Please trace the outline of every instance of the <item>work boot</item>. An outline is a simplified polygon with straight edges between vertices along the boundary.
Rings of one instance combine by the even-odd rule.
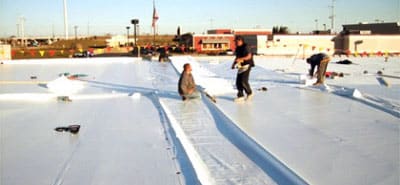
[[[253,93],[252,94],[248,94],[246,100],[252,100],[253,96],[254,96]]]
[[[245,100],[245,97],[243,96],[239,97],[238,97],[234,99],[234,102],[241,102]]]

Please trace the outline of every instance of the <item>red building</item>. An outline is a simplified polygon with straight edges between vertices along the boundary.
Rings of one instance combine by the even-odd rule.
[[[208,29],[207,34],[232,34],[232,30],[230,29],[215,29],[213,30],[209,30]]]
[[[193,34],[193,48],[194,48],[196,52],[200,53],[211,54],[220,54],[225,52],[228,50],[234,50],[235,47],[234,42],[234,35],[230,34],[205,34],[199,35],[195,34],[194,36]]]
[[[199,53],[210,54],[220,54],[235,50],[235,44],[234,39],[236,35],[240,35],[244,37],[246,41],[254,51],[252,52],[257,53],[257,36],[263,35],[264,36],[272,35],[272,29],[216,29],[214,30],[208,30],[207,33],[209,34],[185,34],[181,36],[179,40],[180,44],[184,44],[185,46],[190,47],[195,51]]]

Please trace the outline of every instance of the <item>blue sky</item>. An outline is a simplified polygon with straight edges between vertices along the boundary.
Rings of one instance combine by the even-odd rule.
[[[291,32],[309,32],[315,29],[318,23],[319,30],[323,28],[323,23],[330,29],[330,7],[332,0],[296,0],[290,1],[282,0],[164,0],[155,0],[157,12],[160,18],[157,22],[159,34],[174,34],[178,26],[181,26],[182,32],[189,32],[202,33],[211,28],[271,28],[275,26],[287,26]],[[126,26],[130,26],[130,20],[137,17],[140,21],[138,31],[142,34],[151,32],[151,25],[153,5],[151,0],[67,0],[68,8],[69,34],[74,33],[74,26],[78,26],[78,34],[85,35],[122,34],[126,34]],[[25,27],[25,35],[53,35],[64,35],[63,10],[63,0],[0,0],[0,37],[6,37],[17,34],[17,26],[18,18],[22,16],[26,18]],[[343,24],[351,24],[361,22],[374,22],[378,20],[389,22],[400,22],[400,0],[335,0],[335,31],[341,30]]]

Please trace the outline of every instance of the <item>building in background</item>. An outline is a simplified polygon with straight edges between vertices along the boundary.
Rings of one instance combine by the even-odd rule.
[[[379,34],[388,35],[399,35],[400,33],[400,28],[399,23],[391,22],[393,23],[365,23],[353,24],[343,25],[342,35],[343,34],[351,34],[370,35],[375,35]]]
[[[192,41],[192,46],[196,52],[206,54],[217,55],[226,53],[228,51],[233,50],[235,49],[234,40],[234,35],[232,34],[196,34],[192,36],[193,43]]]
[[[333,40],[335,49],[335,54],[341,54],[366,55],[395,55],[400,53],[400,28],[399,23],[374,23],[370,24],[366,23],[343,25],[343,29],[341,33],[336,36]]]
[[[11,45],[0,44],[0,60],[11,60]]]
[[[180,45],[185,45],[185,47],[192,48],[193,51],[204,54],[209,54],[213,55],[224,54],[231,51],[235,49],[234,37],[237,35],[241,35],[244,39],[247,44],[251,47],[253,53],[257,54],[259,42],[266,42],[266,39],[272,35],[272,29],[215,29],[211,30],[207,30],[207,34],[195,34],[189,33],[177,36],[173,41],[178,41]]]

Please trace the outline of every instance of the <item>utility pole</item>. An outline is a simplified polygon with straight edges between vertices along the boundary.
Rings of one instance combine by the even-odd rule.
[[[24,18],[26,17],[20,16],[19,19],[19,23],[18,25],[20,26],[20,30],[19,30],[21,33],[21,44],[24,46],[26,46],[25,39],[25,35],[24,24],[26,19]]]
[[[213,29],[213,23],[214,19],[212,18],[209,19],[210,23],[210,29]]]
[[[88,20],[87,25],[87,36],[89,39],[90,35],[90,23]]]
[[[78,39],[77,34],[77,32],[78,26],[74,26],[75,34],[75,40],[77,40]]]
[[[334,23],[335,17],[335,0],[332,0],[332,5],[328,7],[332,8],[331,9],[331,16],[330,14],[329,19],[331,19],[331,32],[334,32],[334,27],[335,21]]]
[[[139,19],[132,19],[131,22],[134,26],[134,40],[135,48],[137,46],[137,42],[135,41],[137,41],[136,36],[136,32],[137,24],[139,24]]]
[[[52,25],[52,38],[55,39],[55,35],[54,26],[54,22]]]
[[[68,34],[68,22],[67,9],[67,5],[66,0],[63,0],[64,4],[63,2],[64,6],[64,26],[65,38],[67,41],[69,37]]]
[[[130,27],[128,26],[126,26],[127,32],[127,42],[126,46],[129,46],[129,31]]]
[[[398,0],[397,3],[397,20],[400,25],[400,0]]]
[[[153,46],[155,43],[156,29],[158,29],[157,25],[156,23],[159,18],[158,14],[155,7],[155,1],[153,0],[153,15],[152,20],[153,36]]]
[[[16,23],[17,29],[17,38],[21,37],[20,36],[20,26],[19,19],[17,25]]]

